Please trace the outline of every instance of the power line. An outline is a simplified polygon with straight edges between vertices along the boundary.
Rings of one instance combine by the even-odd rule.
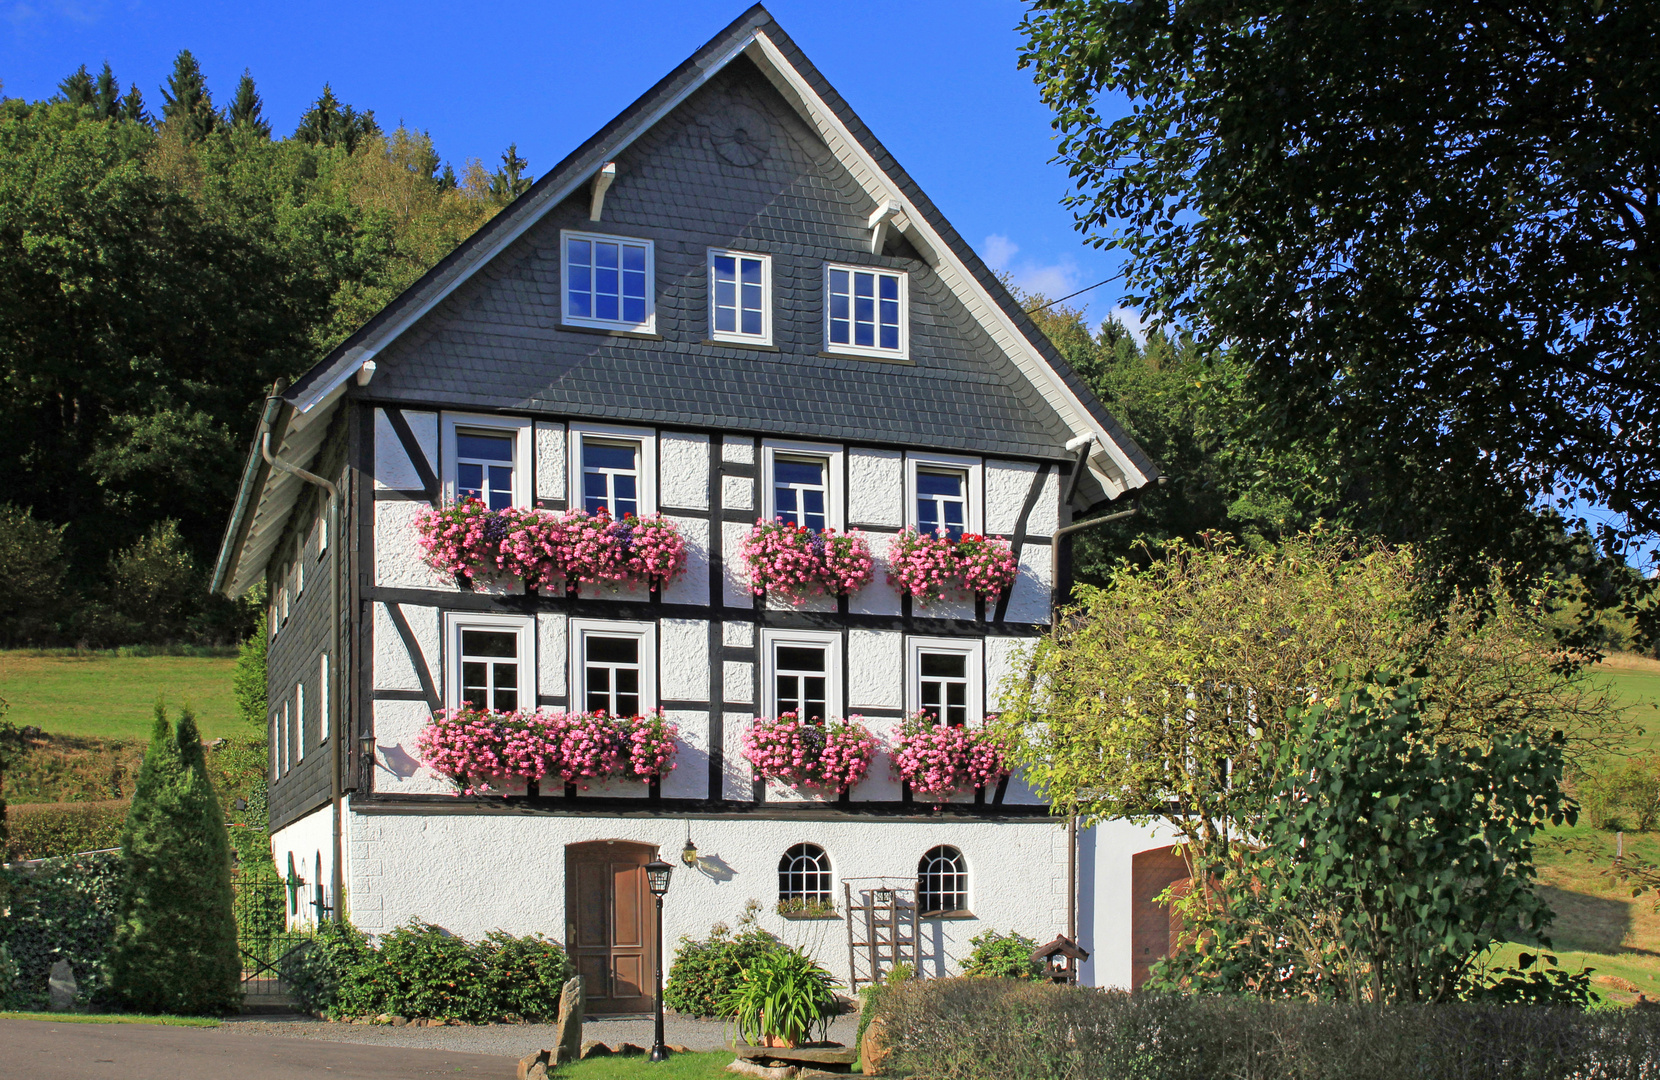
[[[1031,314],[1048,308],[1106,284],[1115,279],[1119,275],[1114,275],[1108,278],[1059,298],[1025,311],[1026,314]]]

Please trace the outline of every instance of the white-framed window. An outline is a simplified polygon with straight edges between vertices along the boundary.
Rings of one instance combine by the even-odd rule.
[[[572,710],[624,716],[643,714],[656,708],[656,626],[649,622],[572,619],[570,623]]]
[[[305,566],[307,554],[306,545],[302,542],[297,546],[294,563],[294,573],[295,583],[294,594],[296,598],[302,595],[305,587]]]
[[[285,775],[291,766],[291,720],[290,703],[285,700],[283,704],[282,715],[280,749],[281,770]]]
[[[780,902],[796,902],[810,904],[830,904],[833,898],[832,887],[832,866],[827,853],[821,846],[811,843],[799,843],[787,849],[780,859],[778,868],[779,898]]]
[[[493,509],[531,505],[533,488],[533,422],[528,418],[446,413],[442,414],[440,450],[444,502],[456,502],[463,498],[475,498]]]
[[[330,737],[331,732],[330,721],[331,702],[330,691],[330,671],[329,656],[325,654],[320,657],[319,672],[319,706],[320,710],[319,737],[319,744],[326,743]]]
[[[842,640],[840,633],[823,631],[763,629],[761,633],[763,715],[771,717],[793,712],[802,719],[819,720],[842,716],[841,656]]]
[[[568,325],[651,333],[654,327],[654,247],[650,240],[568,231],[563,231],[564,303],[561,319]]]
[[[710,311],[710,336],[712,340],[771,345],[772,339],[770,256],[718,249],[709,249],[708,256]]]
[[[825,264],[825,352],[898,359],[908,359],[908,276],[902,272],[866,267]]]
[[[305,749],[304,726],[305,706],[305,694],[303,681],[296,683],[295,694],[295,703],[294,756],[296,761],[303,761]]]
[[[290,605],[290,584],[291,574],[284,574],[284,580],[278,595],[279,625],[285,625],[289,617]]]
[[[282,751],[281,734],[281,713],[273,711],[271,715],[269,740],[270,754],[270,766],[271,778],[273,782],[280,778],[281,772]]]
[[[982,492],[983,464],[979,458],[951,455],[906,455],[907,525],[925,534],[933,534],[941,530],[953,538],[960,538],[965,532],[980,533],[983,528]]]
[[[928,850],[919,860],[917,890],[918,905],[921,915],[936,915],[966,913],[969,908],[969,888],[967,864],[961,851],[950,845],[941,845]]]
[[[655,475],[656,437],[652,429],[605,425],[573,425],[567,441],[570,455],[569,482],[573,494],[572,505],[596,514],[602,510],[617,519],[630,514],[643,517],[657,512]]]
[[[925,711],[953,726],[957,726],[980,721],[983,716],[983,642],[979,640],[913,637],[906,640],[907,680],[907,712]]]
[[[316,530],[317,540],[316,544],[319,560],[326,553],[329,542],[329,532],[328,525],[329,517],[326,501],[317,519]]]
[[[844,451],[840,445],[772,440],[763,441],[762,517],[767,520],[781,519],[815,531],[831,528],[844,529],[843,499]]]
[[[535,626],[533,616],[448,612],[444,615],[446,638],[445,704],[451,708],[468,706],[505,712],[536,708]]]

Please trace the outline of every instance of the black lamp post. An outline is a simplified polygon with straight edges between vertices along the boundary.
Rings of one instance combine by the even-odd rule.
[[[664,1044],[663,978],[663,899],[668,889],[673,867],[658,856],[645,866],[649,889],[655,899],[656,915],[656,936],[654,992],[655,1034],[649,1060],[659,1062],[666,1060],[669,1056]]]

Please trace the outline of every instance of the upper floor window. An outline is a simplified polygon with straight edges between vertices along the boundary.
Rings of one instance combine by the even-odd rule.
[[[564,233],[565,301],[563,320],[566,324],[651,333],[654,323],[654,259],[651,241],[569,232]]]
[[[574,683],[573,700],[582,711],[620,716],[633,716],[649,711],[655,704],[653,690],[655,682],[652,626],[646,623],[593,620],[571,620]]]
[[[444,615],[447,636],[446,703],[452,708],[464,706],[506,712],[536,707],[533,619],[525,616],[451,612]]]
[[[592,514],[605,513],[618,520],[629,515],[644,516],[657,512],[653,465],[657,449],[653,430],[601,425],[572,425],[570,432],[571,487],[581,500],[573,503]]]
[[[831,265],[826,267],[826,351],[900,359],[908,356],[907,277],[903,273],[865,268]]]
[[[505,509],[513,503],[514,441],[510,436],[457,430],[456,435],[456,489],[458,498],[476,499],[491,509]]]
[[[833,632],[764,630],[762,636],[764,708],[770,717],[792,712],[802,719],[820,721],[840,714],[840,635]]]
[[[911,454],[907,456],[906,479],[908,502],[906,523],[924,535],[944,534],[953,539],[960,539],[964,533],[980,533],[983,516],[980,497],[983,469],[980,459],[950,455]]]
[[[770,292],[770,258],[766,256],[712,249],[709,253],[710,309],[711,339],[771,345]]]
[[[763,444],[763,516],[768,520],[779,519],[816,532],[829,528],[843,528],[842,497],[843,449],[837,445],[766,440]]]
[[[452,503],[474,498],[495,510],[531,503],[531,472],[534,459],[532,422],[529,418],[444,413],[442,417],[440,454],[444,500]]]
[[[936,721],[958,726],[980,720],[982,713],[982,694],[983,644],[971,639],[930,638],[913,637],[907,639],[907,705],[909,711],[930,713]]]
[[[960,850],[948,845],[942,845],[931,849],[919,859],[917,895],[920,912],[925,915],[934,915],[966,912],[968,908],[968,876],[966,862]]]

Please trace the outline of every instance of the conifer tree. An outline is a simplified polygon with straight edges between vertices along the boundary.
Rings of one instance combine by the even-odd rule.
[[[230,847],[222,812],[210,782],[195,720],[188,706],[183,710],[176,734],[168,720],[164,704],[158,700],[151,736],[122,838],[124,876],[115,941],[110,964],[112,990],[129,1007],[141,1012],[192,1015],[229,1013],[238,1008],[240,965],[230,881]]]
[[[109,120],[118,119],[120,112],[120,92],[118,83],[114,76],[111,66],[106,59],[95,84],[93,100],[97,115],[102,119]]]
[[[293,138],[313,145],[343,146],[350,154],[364,137],[382,134],[372,109],[359,113],[352,106],[343,104],[335,96],[330,85],[326,83],[320,96],[302,116]]]
[[[164,121],[183,125],[187,141],[197,141],[213,131],[220,119],[213,105],[198,63],[191,52],[187,49],[181,51],[176,58],[174,70],[166,86],[162,88]]]
[[[130,121],[148,126],[152,126],[153,120],[145,106],[140,89],[137,85],[133,84],[121,100],[118,109],[118,115],[120,119]]]
[[[503,167],[490,175],[489,192],[492,199],[502,205],[510,203],[533,185],[533,178],[523,174],[529,163],[517,155],[515,142],[502,155]]]
[[[458,187],[458,179],[452,165],[446,162],[442,173],[438,179],[439,188],[444,191],[453,190]]]
[[[73,105],[84,106],[93,104],[93,82],[86,65],[82,64],[77,70],[60,82],[59,89],[66,100]]]
[[[233,128],[247,127],[256,132],[263,138],[269,138],[271,133],[270,125],[262,116],[262,102],[250,73],[246,68],[237,86],[235,95],[227,113],[227,119]]]

